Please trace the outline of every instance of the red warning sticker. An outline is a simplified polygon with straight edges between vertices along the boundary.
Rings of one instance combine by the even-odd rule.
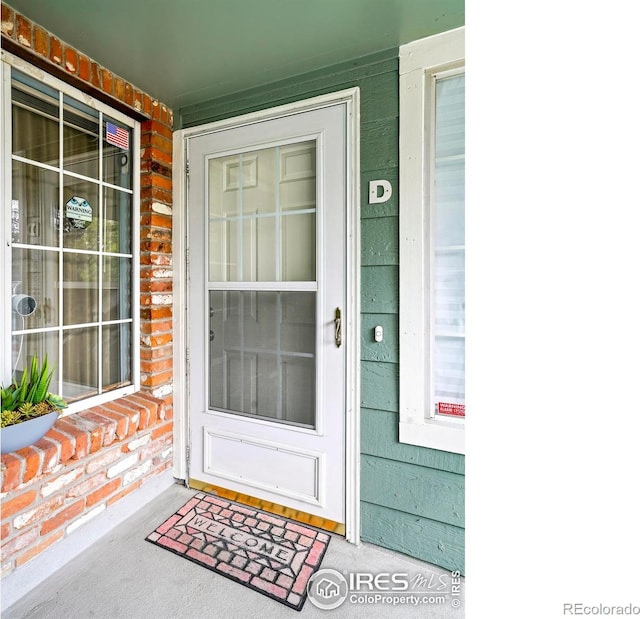
[[[437,405],[437,413],[443,415],[448,415],[452,416],[465,417],[465,404],[460,404],[448,403],[439,402]]]

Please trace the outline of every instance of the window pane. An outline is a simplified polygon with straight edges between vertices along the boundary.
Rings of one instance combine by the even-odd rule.
[[[97,179],[99,175],[99,115],[97,111],[75,100],[65,96],[64,101],[64,122],[63,139],[64,169],[70,171]]]
[[[433,289],[433,299],[434,325],[436,334],[444,332],[464,335],[465,325],[465,289],[464,266],[465,255],[463,250],[449,251],[436,252],[435,257],[434,274],[435,285]]]
[[[465,367],[465,343],[463,338],[436,336],[435,341],[435,355],[438,360],[435,369],[435,403],[464,403],[465,387],[464,371]]]
[[[47,332],[41,333],[12,335],[12,378],[20,380],[23,371],[30,369],[31,362],[33,357],[37,356],[40,366],[44,360],[45,355],[47,355],[49,364],[53,371],[53,376],[50,387],[50,391],[54,393],[58,392],[59,369],[55,361],[58,357],[58,332]]]
[[[465,78],[463,74],[437,80],[436,85],[436,134],[435,157],[439,158],[458,155],[464,153],[465,129]]]
[[[58,311],[59,303],[58,297],[59,283],[59,256],[57,252],[47,251],[42,250],[13,248],[12,253],[12,329],[17,330],[57,326],[59,317]],[[24,295],[34,300],[24,299]]]
[[[275,214],[276,210],[275,177],[276,153],[272,148],[255,152],[236,156],[224,164],[227,176],[226,193],[232,195],[235,199],[236,214]],[[238,191],[240,178],[243,178],[242,191]]]
[[[433,270],[432,304],[433,310],[432,335],[434,339],[432,360],[435,401],[435,412],[464,416],[464,406],[464,402],[465,298],[465,198],[464,193],[465,171],[464,116],[464,74],[436,80],[435,145],[432,244]]]
[[[105,256],[103,260],[102,287],[103,293],[103,321],[127,319],[131,318],[131,259]]]
[[[63,259],[63,276],[64,280],[63,301],[63,325],[68,325],[89,323],[98,321],[98,271],[99,257],[95,255],[65,253]]]
[[[116,389],[132,383],[131,361],[131,324],[120,324],[118,325],[110,325],[103,327],[102,360],[102,386],[105,391]]]
[[[216,220],[210,221],[209,253],[209,281],[277,281],[275,246],[276,238],[276,217],[271,217],[243,219]]]
[[[103,125],[104,136],[103,145],[103,180],[108,183],[130,189],[132,186],[132,181],[131,138],[132,132],[130,128],[116,121],[106,118],[106,122]]]
[[[465,179],[464,108],[464,75],[459,75],[436,81],[435,161],[434,166],[434,239],[436,248],[464,245],[464,193]]]
[[[209,292],[210,338],[210,407],[296,425],[315,426],[315,314],[316,292],[222,292]]]
[[[12,242],[33,245],[42,245],[52,247],[58,247],[58,217],[59,185],[57,173],[35,166],[13,160],[12,165],[12,187],[11,220]]]
[[[118,253],[131,254],[132,207],[132,195],[124,192],[108,188],[104,191],[105,211],[104,251],[114,253]]]
[[[98,378],[98,327],[66,330],[63,335],[63,397],[71,401],[97,394]]]
[[[315,209],[316,203],[316,143],[312,141],[303,143],[280,147],[279,151],[280,157],[280,176],[279,195],[280,207],[282,211],[288,211],[306,209]]]
[[[315,141],[302,143],[223,157],[211,160],[208,167],[209,181],[209,281],[316,281],[316,146]]]
[[[281,217],[281,245],[282,281],[314,281],[316,277],[316,256],[315,252],[316,234],[316,226],[315,213],[308,213],[304,214],[290,215]]]
[[[13,371],[29,362],[31,355],[49,353],[49,362],[57,364],[57,385],[51,389],[72,402],[132,383],[133,297],[133,236],[137,225],[132,216],[134,202],[132,153],[134,129],[114,121],[100,110],[107,110],[101,103],[62,93],[12,68],[12,155],[11,209],[11,325]],[[32,332],[43,328],[56,330],[42,334]]]
[[[63,204],[64,226],[63,243],[65,248],[88,250],[99,250],[100,216],[98,193],[98,185],[87,181],[83,181],[64,175]]]
[[[434,189],[436,208],[434,216],[435,237],[438,248],[465,245],[465,221],[464,217],[465,201],[465,176],[464,159],[457,158],[456,160],[448,160],[436,162],[435,167],[436,185]]]
[[[57,167],[59,160],[59,99],[56,91],[14,70],[12,84],[12,153],[16,155]]]

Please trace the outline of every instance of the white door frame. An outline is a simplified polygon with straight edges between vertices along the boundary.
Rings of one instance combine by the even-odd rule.
[[[346,207],[347,211],[346,231],[347,241],[346,289],[347,293],[344,334],[346,345],[346,418],[345,423],[346,487],[346,539],[353,544],[360,543],[360,332],[361,328],[360,309],[360,246],[359,89],[356,87],[224,120],[176,131],[173,138],[173,239],[174,303],[173,326],[174,368],[174,416],[173,465],[174,477],[186,480],[189,445],[188,418],[189,360],[187,356],[187,270],[188,264],[187,245],[187,202],[188,184],[186,155],[188,139],[205,134],[343,103],[347,109],[346,145],[347,181]]]

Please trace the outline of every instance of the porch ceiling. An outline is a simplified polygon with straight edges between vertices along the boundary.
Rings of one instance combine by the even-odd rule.
[[[180,107],[286,78],[386,49],[423,37],[464,25],[464,0],[57,0],[51,3],[40,0],[8,0],[7,4],[122,77],[176,110]]]

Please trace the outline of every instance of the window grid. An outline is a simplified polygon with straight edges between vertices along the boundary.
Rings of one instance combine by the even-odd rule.
[[[97,178],[66,169],[65,154],[65,126],[72,126],[86,133],[65,119],[65,110],[74,99],[60,89],[57,93],[58,100],[57,116],[47,114],[11,97],[11,106],[34,111],[58,123],[58,165],[53,165],[15,153],[12,147],[10,161],[27,164],[36,168],[56,173],[58,177],[58,204],[52,216],[57,228],[57,247],[17,242],[12,242],[12,252],[16,249],[52,253],[58,256],[57,324],[53,326],[32,326],[24,329],[24,317],[21,328],[10,329],[11,337],[53,333],[58,335],[58,358],[55,362],[57,373],[57,385],[51,385],[51,390],[64,395],[64,361],[65,355],[63,334],[95,327],[97,332],[96,351],[97,384],[82,386],[90,391],[88,395],[82,395],[64,412],[74,412],[95,402],[95,395],[110,394],[109,399],[132,392],[137,388],[138,373],[134,367],[137,356],[132,348],[137,328],[134,312],[137,305],[135,301],[138,279],[135,273],[136,262],[134,253],[135,243],[129,238],[130,252],[106,251],[106,232],[107,218],[105,194],[106,188],[129,196],[129,234],[137,234],[134,214],[137,210],[133,188],[114,184],[104,180],[105,172],[104,168],[105,144],[104,126],[107,120],[113,122],[114,111],[109,109],[109,116],[101,108],[103,104],[97,104],[96,115],[98,131],[97,142],[98,174]],[[97,249],[68,248],[64,246],[64,203],[65,181],[70,178],[90,183],[96,186],[98,199],[97,210]],[[93,256],[97,257],[97,320],[65,325],[65,287],[68,283],[65,278],[65,256]],[[130,260],[130,270],[127,289],[130,295],[128,318],[108,319],[104,318],[104,275],[105,259],[111,257]],[[125,389],[103,384],[103,339],[106,326],[131,324],[129,333],[120,336],[129,342],[129,351],[120,351],[120,358],[128,357],[128,365],[125,369]],[[11,92],[30,91],[33,97],[49,96],[52,89],[49,85],[42,85],[40,90],[24,84],[19,71],[11,69]],[[124,126],[129,133],[129,148],[126,153],[129,158],[137,141],[137,124],[126,120],[116,113],[118,123]],[[136,168],[130,178],[129,184],[138,182],[135,176]],[[16,371],[12,363],[12,374]]]

